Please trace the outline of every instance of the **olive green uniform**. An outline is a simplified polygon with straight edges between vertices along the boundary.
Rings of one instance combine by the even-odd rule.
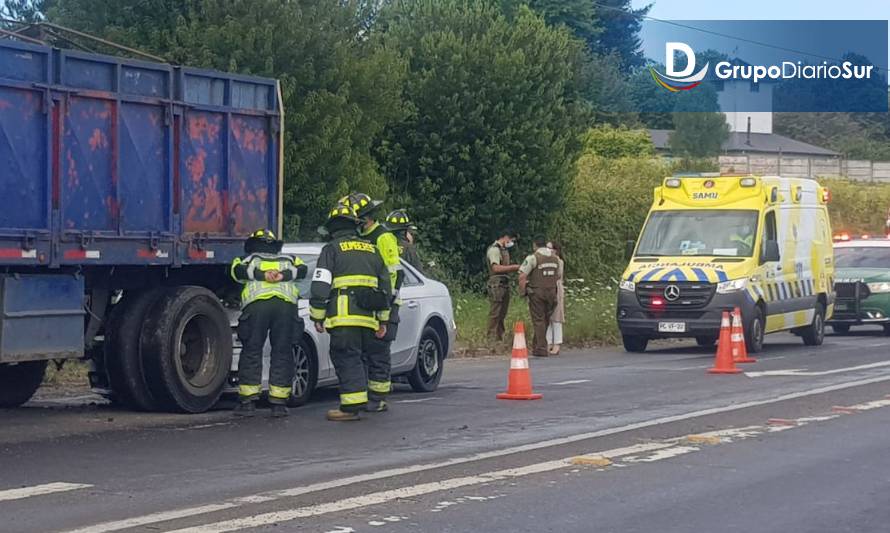
[[[557,286],[559,266],[559,259],[547,248],[539,248],[535,253],[528,256],[520,267],[520,272],[527,276],[526,293],[534,333],[532,354],[536,356],[545,357],[549,355],[546,333],[550,318],[557,306]]]
[[[488,337],[499,341],[503,339],[505,331],[504,321],[509,308],[511,291],[509,274],[495,274],[492,269],[493,265],[507,266],[511,264],[510,254],[507,249],[495,242],[486,251],[486,264],[489,270],[489,278],[487,286],[490,308],[487,331]]]

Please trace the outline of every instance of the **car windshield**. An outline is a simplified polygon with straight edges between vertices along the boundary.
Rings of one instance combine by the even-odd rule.
[[[835,249],[835,259],[837,268],[869,268],[886,269],[890,270],[890,247],[843,247]]]
[[[682,211],[661,211],[652,213],[643,231],[636,255],[641,256],[713,256],[752,257],[757,227],[758,212],[751,210],[684,210]]]

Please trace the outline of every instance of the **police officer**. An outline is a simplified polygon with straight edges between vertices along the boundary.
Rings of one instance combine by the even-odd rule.
[[[543,237],[536,237],[533,242],[535,250],[531,255],[527,256],[519,269],[519,294],[528,296],[528,304],[534,331],[532,355],[546,358],[549,354],[546,333],[550,317],[557,306],[557,286],[559,266],[559,260],[552,250],[546,246],[547,240]]]
[[[281,253],[282,244],[269,229],[261,229],[253,233],[246,241],[244,247],[246,257],[234,259],[230,271],[232,278],[244,285],[241,296],[242,310],[237,330],[242,346],[239,362],[239,403],[235,410],[238,415],[251,416],[255,411],[255,402],[261,394],[262,384],[263,349],[268,335],[271,345],[271,355],[269,379],[269,400],[272,405],[272,417],[288,416],[286,405],[291,393],[294,368],[292,350],[294,335],[302,333],[302,321],[298,318],[297,303],[299,291],[295,282],[306,277],[308,267],[298,258]]]
[[[410,219],[406,211],[402,210],[395,210],[388,214],[386,218],[386,227],[396,236],[398,243],[400,257],[422,274],[423,274],[423,267],[422,262],[414,244],[413,232],[417,230],[417,228]]]
[[[375,247],[357,235],[360,221],[349,203],[339,202],[330,213],[325,228],[331,239],[321,251],[311,283],[310,316],[318,332],[328,331],[330,335],[330,355],[338,377],[340,390],[340,407],[327,412],[327,419],[333,421],[359,421],[359,412],[367,408],[369,365],[364,356],[371,351],[371,343],[382,339],[386,333],[392,296],[389,274]]]
[[[485,262],[489,272],[489,277],[487,285],[490,308],[487,332],[488,337],[499,341],[502,340],[505,330],[504,322],[510,303],[510,274],[518,271],[519,265],[511,264],[509,249],[515,245],[516,233],[509,229],[501,231],[497,240],[487,248]]]
[[[376,221],[376,215],[383,201],[372,200],[368,195],[361,193],[353,193],[348,197],[354,210],[362,222],[360,236],[370,242],[375,246],[389,273],[393,296],[390,311],[389,318],[386,322],[386,335],[382,338],[372,338],[366,356],[368,360],[369,390],[369,402],[366,410],[374,413],[388,410],[388,405],[385,401],[391,389],[391,345],[397,334],[399,319],[399,309],[401,302],[398,296],[404,277],[404,272],[400,262],[398,240],[387,228]]]

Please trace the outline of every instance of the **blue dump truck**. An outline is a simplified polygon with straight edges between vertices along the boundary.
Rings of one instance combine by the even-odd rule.
[[[282,107],[277,81],[54,48],[4,39],[0,41],[0,407],[17,406],[28,401],[41,384],[48,362],[86,358],[91,361],[90,384],[125,405],[144,410],[199,412],[209,409],[218,399],[229,375],[233,337],[223,301],[233,288],[226,267],[242,250],[244,237],[258,228],[282,229]]]

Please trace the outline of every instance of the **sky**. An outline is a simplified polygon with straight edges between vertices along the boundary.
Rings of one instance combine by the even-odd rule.
[[[754,19],[777,20],[886,20],[890,19],[890,0],[746,0],[742,2],[722,0],[632,0],[633,7],[637,8],[653,4],[648,16],[669,20],[747,20]]]

